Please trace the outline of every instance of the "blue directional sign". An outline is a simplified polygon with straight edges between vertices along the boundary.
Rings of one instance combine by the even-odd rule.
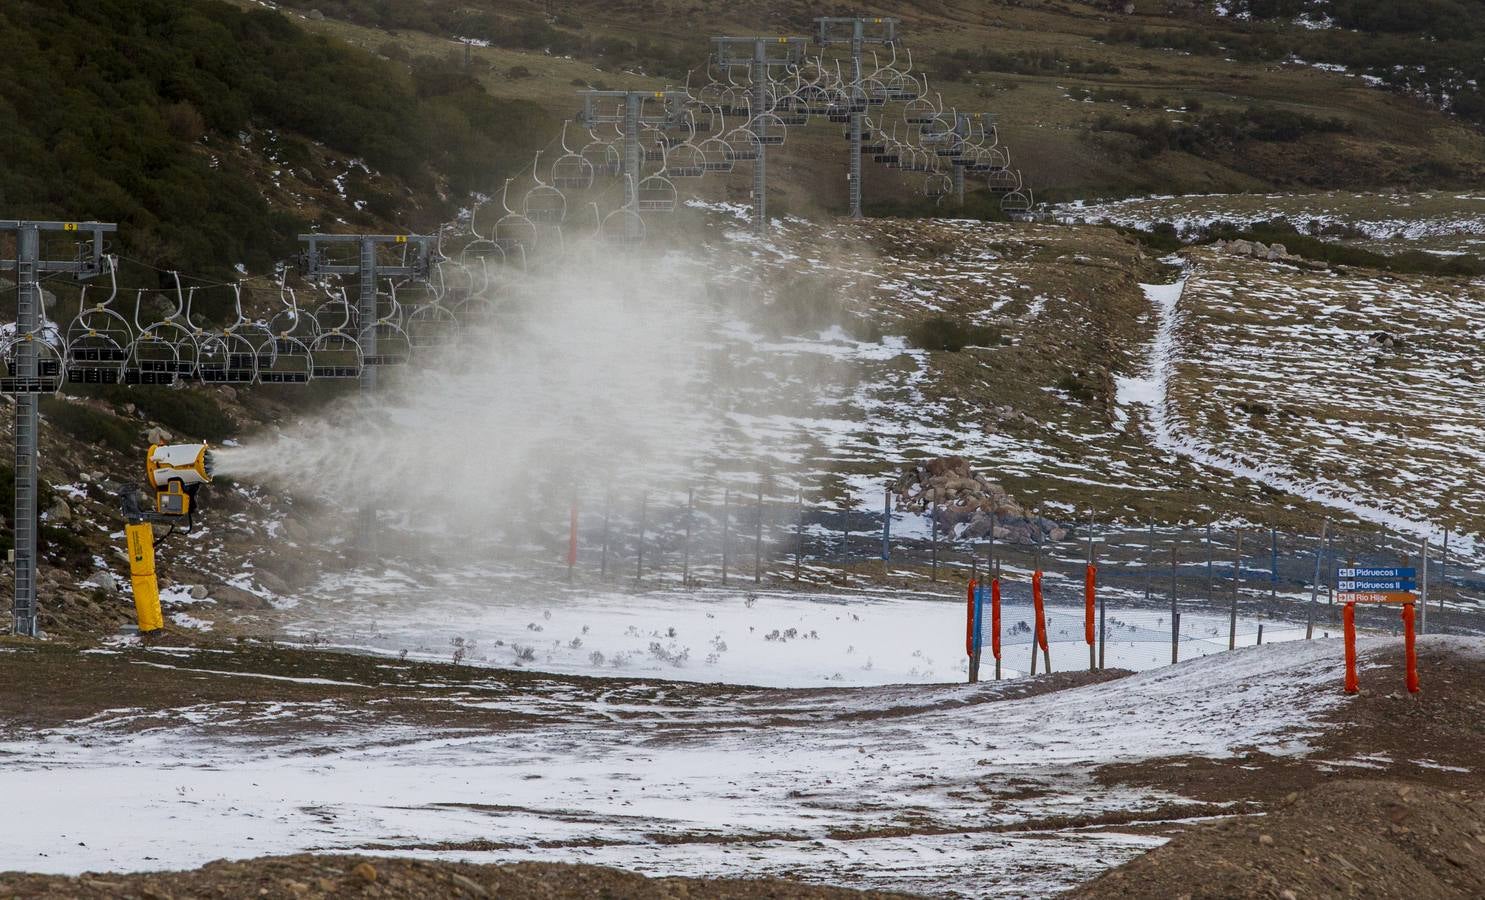
[[[1376,567],[1372,568],[1354,567],[1343,567],[1337,569],[1337,577],[1341,579],[1415,579],[1417,574],[1416,568],[1410,567]]]
[[[1413,591],[1417,589],[1416,581],[1412,579],[1342,579],[1337,582],[1337,590],[1345,592],[1386,592]]]

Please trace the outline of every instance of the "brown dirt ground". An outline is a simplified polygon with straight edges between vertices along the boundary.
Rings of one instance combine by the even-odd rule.
[[[1248,898],[1367,897],[1460,898],[1485,896],[1485,793],[1477,789],[1448,791],[1394,780],[1345,780],[1329,783],[1282,801],[1263,817],[1246,817],[1191,829],[1165,845],[1106,874],[1066,896],[1078,898]]]
[[[707,880],[680,878],[653,878],[597,866],[533,863],[487,865],[349,856],[301,855],[240,861],[216,861],[194,871],[124,875],[43,876],[12,873],[0,874],[0,894],[20,898],[96,898],[135,897],[147,900],[222,897],[311,898],[517,898],[539,900],[550,898],[610,898],[614,900],[677,900],[699,896],[719,900],[847,900],[889,900],[910,895],[822,887],[777,880]]]
[[[1410,696],[1401,688],[1400,642],[1363,657],[1362,694],[1325,717],[1334,727],[1313,742],[1315,750],[1304,757],[1280,757],[1251,752],[1236,761],[1182,757],[1100,769],[1104,782],[1155,786],[1208,802],[1236,801],[1248,815],[1190,828],[1166,845],[1096,879],[1068,895],[1079,898],[1214,898],[1399,897],[1485,897],[1485,660],[1426,642],[1419,645],[1420,695]]]

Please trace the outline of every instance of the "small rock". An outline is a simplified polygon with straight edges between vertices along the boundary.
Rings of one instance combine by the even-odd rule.
[[[450,881],[476,897],[488,897],[489,893],[486,888],[473,880],[459,873],[451,873],[449,876]]]
[[[146,438],[149,443],[153,445],[160,445],[169,444],[173,437],[172,433],[159,426],[153,426],[146,431]]]
[[[1259,844],[1265,846],[1272,846],[1274,843],[1274,839],[1270,834],[1259,834],[1258,840]]]
[[[361,862],[351,869],[350,874],[355,877],[367,883],[374,883],[377,879],[377,872],[374,866],[368,862]]]
[[[209,590],[203,585],[193,585],[190,589],[190,595],[193,600],[201,601],[207,599],[209,595]]]
[[[101,589],[109,593],[115,593],[118,589],[118,580],[110,571],[101,571],[95,573],[90,577],[89,582]]]
[[[1286,889],[1280,892],[1280,896],[1281,900],[1298,900],[1296,892],[1290,889]]]

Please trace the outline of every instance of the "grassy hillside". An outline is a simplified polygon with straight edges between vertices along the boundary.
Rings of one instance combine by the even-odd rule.
[[[1455,15],[1482,5],[1461,0],[1396,5],[1378,0],[1259,0],[1225,6],[1246,17],[1211,15],[1211,4],[1141,0],[1132,16],[1110,10],[1125,4],[1008,0],[913,0],[865,5],[860,12],[901,17],[903,41],[950,105],[998,114],[1001,134],[1043,199],[1134,194],[1290,189],[1458,186],[1485,175],[1485,139],[1480,135],[1474,76],[1485,46]],[[705,0],[500,0],[285,0],[282,7],[327,18],[304,24],[381,53],[464,53],[456,37],[490,43],[470,48],[472,68],[488,92],[532,99],[559,115],[572,112],[572,91],[584,85],[653,87],[681,83],[690,68],[700,82],[710,34],[809,34],[813,15],[856,12],[797,0],[718,3]],[[840,182],[845,165],[836,128],[814,125],[790,133],[796,150],[779,154],[780,198],[784,208],[839,210],[842,192],[817,190]],[[894,174],[868,170],[868,197],[900,202],[912,188]],[[718,196],[745,196],[744,172]]]
[[[0,208],[5,216],[93,218],[120,222],[118,249],[157,268],[220,272],[239,262],[259,272],[295,251],[294,233],[310,224],[364,226],[393,223],[423,228],[445,219],[468,191],[490,189],[526,152],[524,143],[543,114],[530,103],[489,97],[470,76],[440,59],[411,58],[396,63],[301,28],[283,14],[260,8],[242,9],[212,0],[12,0],[0,6],[0,114],[8,123],[7,140],[0,144]]]

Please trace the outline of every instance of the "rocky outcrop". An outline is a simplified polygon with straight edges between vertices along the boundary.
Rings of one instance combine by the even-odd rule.
[[[1061,540],[1067,536],[1068,530],[1054,522],[1024,509],[1002,486],[985,476],[975,473],[965,459],[956,455],[906,464],[893,486],[895,509],[931,515],[937,522],[941,535],[972,539],[988,539],[993,532],[995,540],[1016,543],[1034,543],[1040,540]]]

